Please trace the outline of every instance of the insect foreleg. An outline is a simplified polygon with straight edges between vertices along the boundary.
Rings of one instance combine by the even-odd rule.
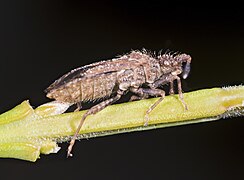
[[[186,110],[188,110],[187,104],[185,103],[183,95],[181,81],[180,77],[173,75],[168,75],[168,77],[166,78],[163,76],[158,80],[151,84],[150,85],[151,88],[156,88],[169,82],[170,82],[170,89],[169,93],[172,94],[174,94],[173,83],[174,80],[177,80],[178,92],[180,101],[181,101]]]
[[[81,120],[78,126],[76,131],[71,140],[68,148],[67,157],[72,156],[71,152],[74,145],[81,128],[85,120],[88,115],[95,114],[103,109],[109,105],[119,100],[123,94],[125,92],[121,90],[118,90],[116,96],[115,96],[100,103],[96,105],[91,108],[83,115]]]
[[[176,79],[174,75],[169,74],[161,76],[158,80],[148,85],[152,88],[156,88],[155,89],[170,82],[170,84],[172,84],[170,88],[172,88],[173,91],[173,81]]]
[[[184,106],[187,111],[188,109],[187,104],[185,103],[183,95],[181,83],[181,79],[177,76],[176,77],[178,88],[178,92],[180,101],[181,101]]]

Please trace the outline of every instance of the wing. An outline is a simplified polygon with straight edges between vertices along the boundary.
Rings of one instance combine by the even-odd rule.
[[[140,65],[140,62],[139,62],[135,60],[128,60],[128,57],[122,56],[121,58],[104,61],[102,61],[88,65],[77,68],[64,75],[58,79],[45,90],[46,94],[53,90],[61,87],[65,85],[65,84],[77,79],[78,78],[80,79],[85,78],[83,79],[90,78],[94,78],[101,75],[101,74],[105,74],[114,72],[118,72],[122,70],[131,69],[132,69]]]

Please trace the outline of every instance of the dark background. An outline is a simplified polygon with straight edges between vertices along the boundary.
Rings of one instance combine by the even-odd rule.
[[[238,85],[243,83],[244,37],[244,26],[241,5],[230,2],[216,5],[203,3],[191,4],[174,2],[170,3],[162,1],[100,1],[96,2],[68,1],[6,1],[0,1],[0,58],[1,96],[0,112],[5,112],[28,98],[34,107],[49,101],[45,96],[44,89],[57,78],[72,69],[93,62],[114,57],[134,49],[167,50],[185,52],[193,56],[192,70],[189,78],[183,82],[184,91],[191,91],[199,89],[232,85]],[[169,128],[84,140],[76,144],[73,158],[66,159],[66,143],[61,144],[62,150],[57,154],[43,156],[35,163],[31,163],[13,159],[0,159],[0,177],[47,179],[52,178],[81,179],[177,179],[243,179],[244,158],[243,153],[244,148],[243,137],[243,118],[233,118],[214,122]]]

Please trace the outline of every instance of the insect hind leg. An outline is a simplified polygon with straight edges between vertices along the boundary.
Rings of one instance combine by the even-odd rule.
[[[82,109],[82,105],[81,102],[79,102],[75,105],[77,105],[77,108],[73,111],[76,112],[77,112],[81,110]]]
[[[95,114],[103,109],[109,105],[119,100],[123,94],[125,92],[121,90],[118,90],[116,96],[115,96],[100,103],[94,106],[87,111],[86,112],[82,117],[82,118],[78,126],[76,131],[71,140],[69,146],[67,150],[68,151],[67,153],[67,157],[72,156],[71,152],[76,140],[82,126],[84,122],[87,117],[88,116],[92,114]]]

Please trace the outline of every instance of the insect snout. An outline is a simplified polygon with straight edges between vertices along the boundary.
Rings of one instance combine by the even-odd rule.
[[[190,68],[190,63],[188,62],[184,63],[183,62],[183,66],[182,69],[183,67],[183,71],[182,75],[183,79],[186,79],[188,76],[190,72],[191,66]]]
[[[191,56],[186,54],[182,54],[181,56],[180,54],[180,59],[182,62],[182,68],[183,70],[182,75],[183,79],[186,79],[188,76],[190,72],[191,68]]]

